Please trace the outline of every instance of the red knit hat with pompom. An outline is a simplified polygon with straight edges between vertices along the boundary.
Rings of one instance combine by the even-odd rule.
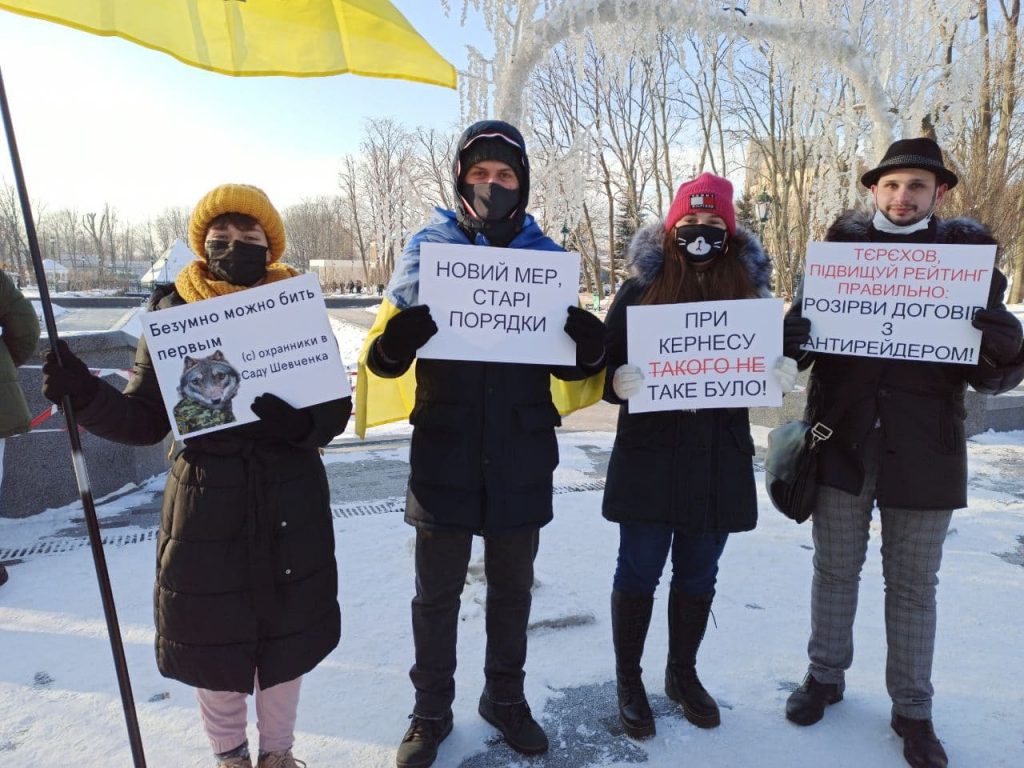
[[[729,234],[735,234],[736,228],[735,210],[733,203],[733,186],[727,179],[705,172],[695,179],[680,185],[664,222],[666,232],[671,231],[685,215],[704,213],[716,214],[724,220]]]

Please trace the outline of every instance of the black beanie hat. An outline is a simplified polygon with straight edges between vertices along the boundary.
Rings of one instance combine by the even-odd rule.
[[[510,165],[521,185],[524,183],[524,172],[522,150],[507,139],[499,135],[491,136],[484,134],[470,142],[468,146],[460,153],[458,178],[460,185],[465,178],[466,172],[475,164],[485,161],[498,161]]]
[[[457,142],[452,162],[452,176],[454,183],[455,211],[459,225],[473,239],[474,233],[484,232],[493,245],[506,245],[525,225],[530,188],[530,176],[529,161],[524,140],[518,129],[502,120],[485,120],[474,123],[465,129]],[[467,212],[463,192],[463,184],[466,172],[474,164],[486,160],[496,160],[511,166],[519,181],[519,199],[518,206],[507,228],[504,222],[497,225],[490,224]],[[496,228],[509,231],[499,233]]]

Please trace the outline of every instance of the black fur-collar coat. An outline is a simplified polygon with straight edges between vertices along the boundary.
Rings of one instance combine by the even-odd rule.
[[[164,492],[157,550],[154,601],[157,663],[161,674],[192,686],[221,691],[252,692],[256,672],[264,689],[308,673],[337,646],[340,636],[340,611],[337,599],[337,575],[329,488],[319,449],[345,428],[351,409],[350,397],[307,407],[314,427],[302,443],[285,443],[273,437],[259,421],[187,439],[171,465]],[[171,428],[144,336],[137,347],[133,375],[123,393],[102,380],[94,401],[77,412],[80,425],[102,438],[136,446],[160,443]],[[174,291],[155,293],[148,309],[160,309],[185,303]]]
[[[998,365],[985,360],[974,366],[816,353],[811,353],[799,361],[802,369],[812,365],[805,418],[812,424],[836,406],[842,414],[833,426],[836,434],[822,446],[819,462],[818,482],[855,494],[861,491],[864,478],[863,445],[878,424],[882,450],[875,495],[880,506],[926,510],[946,510],[965,507],[967,478],[964,393],[968,384],[980,393],[997,394],[1013,388],[1024,379],[1024,357]],[[997,244],[987,228],[972,219],[960,218],[936,221],[930,229],[902,241],[970,244]],[[839,242],[901,241],[900,237],[881,234],[871,226],[871,214],[849,210],[831,225],[824,239]],[[1007,282],[1001,271],[994,270],[987,307],[1004,310],[1003,297]],[[789,314],[800,315],[800,295]]]
[[[628,405],[616,397],[611,384],[615,369],[627,362],[627,307],[638,303],[644,289],[658,277],[664,261],[662,246],[663,228],[660,222],[638,230],[627,252],[627,263],[631,276],[620,288],[607,316],[608,340],[605,400],[620,405],[617,432],[608,470],[602,514],[611,521],[666,524],[687,534],[726,533],[754,529],[757,519],[757,504],[752,461],[754,450],[746,408],[735,408],[629,414]],[[741,227],[731,239],[729,257],[742,261],[760,297],[770,297],[771,263],[755,236]]]

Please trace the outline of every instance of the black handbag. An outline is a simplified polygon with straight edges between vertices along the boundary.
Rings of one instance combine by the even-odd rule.
[[[799,523],[806,521],[812,514],[816,498],[817,482],[817,468],[820,446],[832,436],[833,430],[826,423],[835,423],[834,419],[839,415],[839,408],[833,408],[824,418],[813,425],[801,420],[793,420],[771,430],[768,436],[768,445],[765,457],[765,484],[768,495],[773,505],[783,514]]]

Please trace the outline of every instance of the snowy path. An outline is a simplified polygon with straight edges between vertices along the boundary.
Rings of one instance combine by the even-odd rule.
[[[884,639],[877,527],[873,530],[856,631],[857,654],[844,701],[814,728],[800,729],[782,719],[783,702],[804,671],[811,555],[809,526],[796,526],[763,504],[757,531],[732,537],[723,559],[715,608],[718,629],[711,629],[701,655],[702,678],[723,706],[723,726],[702,732],[681,719],[659,689],[667,643],[663,600],[659,599],[645,657],[645,677],[658,718],[658,735],[642,745],[623,738],[615,722],[613,672],[607,605],[617,539],[615,527],[600,518],[600,490],[581,490],[603,479],[610,433],[562,433],[555,520],[542,534],[527,674],[527,696],[553,738],[549,755],[527,760],[509,751],[475,712],[483,660],[483,584],[472,578],[464,591],[454,731],[440,751],[438,768],[575,768],[645,766],[660,768],[835,766],[839,768],[901,768],[900,742],[888,728],[889,705],[884,686]],[[407,610],[413,587],[412,532],[398,512],[404,443],[333,451],[327,457],[334,492],[343,620],[343,644],[305,681],[296,754],[315,768],[383,768],[391,765],[413,701],[407,671],[413,654]],[[1024,578],[1024,433],[984,434],[970,443],[971,509],[955,514],[941,574],[935,720],[954,767],[1024,766],[1024,691],[1020,683]],[[0,593],[0,765],[129,766],[130,759],[89,550],[75,546],[60,554],[33,554],[11,569],[11,580]],[[191,691],[156,672],[152,650],[151,587],[153,547],[145,529],[128,527],[117,532],[141,541],[107,549],[149,765],[158,768],[211,765]],[[74,523],[74,508],[63,508],[27,521],[0,520],[0,542],[34,542]],[[100,507],[104,518],[130,520],[127,511],[152,499],[152,491],[124,495]],[[365,476],[380,471],[378,490]]]

